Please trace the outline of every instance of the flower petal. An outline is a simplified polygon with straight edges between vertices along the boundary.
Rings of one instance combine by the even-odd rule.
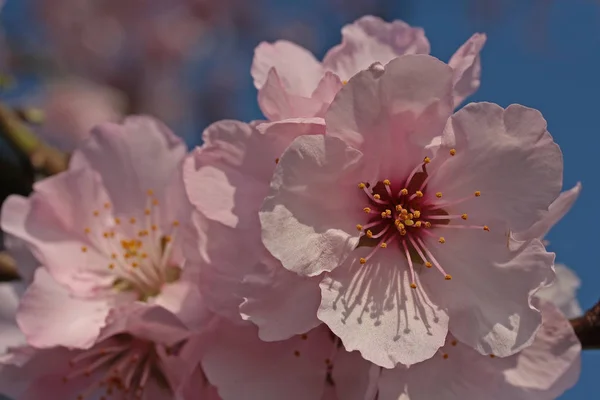
[[[474,93],[480,87],[481,68],[480,53],[486,41],[486,34],[476,33],[456,51],[449,61],[449,65],[454,69],[454,105],[457,106],[464,101],[464,99]]]
[[[418,274],[416,278],[417,289],[412,289],[407,266],[400,251],[391,247],[377,253],[364,265],[358,261],[372,248],[359,248],[348,258],[344,264],[325,277],[321,283],[322,301],[318,316],[342,341],[347,351],[359,350],[365,359],[385,368],[392,368],[399,363],[407,365],[417,363],[432,357],[444,343],[448,328],[448,317],[445,311],[430,299],[428,293],[420,288],[421,284]]]
[[[575,318],[582,315],[583,311],[576,297],[576,293],[581,283],[576,273],[563,264],[554,264],[556,274],[556,278],[551,285],[543,288],[536,292],[535,296],[553,303],[567,318]]]
[[[361,151],[365,155],[364,180],[369,181],[381,179],[406,178],[416,165],[422,162],[427,153],[426,146],[442,132],[447,119],[452,111],[452,70],[447,65],[432,57],[424,55],[406,55],[392,61],[383,69],[380,65],[375,65],[353,77],[340,91],[331,105],[325,117],[328,135],[342,139],[349,145]]]
[[[357,182],[347,173],[359,167],[360,153],[346,145],[340,139],[323,136],[302,136],[295,140],[284,153],[276,169],[271,186],[271,194],[266,198],[260,213],[263,242],[269,251],[289,270],[304,275],[313,276],[334,269],[357,244],[356,223],[362,216],[362,205],[358,203],[362,197],[355,195]]]
[[[74,348],[89,348],[95,343],[101,330],[105,325],[110,308],[110,304],[105,300],[97,300],[79,299],[72,297],[67,289],[56,282],[45,268],[38,268],[35,273],[35,278],[23,296],[16,318],[19,326],[26,337],[29,344],[39,348],[46,348],[56,346],[62,346]]]
[[[186,153],[185,143],[159,121],[149,117],[136,116],[127,118],[123,124],[104,123],[96,127],[87,141],[83,142],[73,154],[70,164],[70,169],[76,169],[86,165],[100,173],[117,215],[136,216],[145,209],[148,199],[147,191],[152,190],[156,198],[160,199],[164,197],[167,188]]]
[[[15,317],[20,298],[25,290],[26,285],[21,282],[8,282],[0,284],[0,354],[6,353],[9,348],[26,345],[25,337],[17,325]]]
[[[384,65],[396,57],[407,54],[429,54],[430,46],[422,28],[413,28],[399,19],[389,23],[375,16],[364,16],[351,24],[345,25],[342,29],[342,43],[330,49],[324,58],[323,65],[326,69],[331,70],[344,80],[348,80],[362,70],[366,69],[375,62],[379,62]]]

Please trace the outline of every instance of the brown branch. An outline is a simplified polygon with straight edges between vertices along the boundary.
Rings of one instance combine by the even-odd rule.
[[[68,163],[68,155],[46,144],[22,121],[22,117],[15,111],[4,104],[0,104],[0,132],[9,140],[11,144],[27,157],[33,166],[33,167],[47,175],[53,175],[66,170]]]
[[[586,312],[583,316],[573,319],[570,321],[573,328],[582,345],[583,349],[600,349],[600,301]]]

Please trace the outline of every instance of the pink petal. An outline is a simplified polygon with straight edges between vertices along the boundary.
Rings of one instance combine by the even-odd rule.
[[[222,400],[236,400],[240,399],[255,400],[278,400],[282,399],[293,400],[319,399],[322,395],[325,384],[327,369],[326,360],[330,353],[333,344],[326,329],[318,328],[308,333],[305,340],[299,336],[281,342],[264,342],[259,339],[255,327],[237,328],[231,326],[223,328],[201,362],[209,381],[218,388]]]
[[[184,165],[184,180],[188,196],[192,204],[207,217],[233,227],[247,228],[257,226],[257,211],[268,192],[268,186],[278,159],[286,148],[298,135],[324,134],[324,122],[320,119],[295,119],[275,123],[258,125],[258,129],[242,122],[232,121],[220,121],[207,128],[204,133],[204,145],[187,158]]]
[[[339,399],[348,400],[367,400],[376,399],[371,389],[375,382],[375,393],[376,391],[380,368],[362,358],[359,352],[355,351],[353,352],[341,351],[337,353],[335,360],[335,365],[332,371],[332,379],[335,384],[336,393]],[[371,372],[375,367],[377,374],[374,378]]]
[[[320,301],[319,278],[302,277],[283,268],[280,262],[269,255],[265,255],[264,260],[256,265],[252,271],[248,271],[242,283],[241,294],[246,298],[239,308],[244,319],[252,322],[259,327],[259,337],[265,341],[277,341],[287,339],[295,335],[307,332],[321,324],[316,316]]]
[[[322,109],[323,113],[324,113],[333,100],[335,96],[343,86],[343,84],[339,77],[335,74],[329,71],[327,71],[319,82],[318,86],[313,93],[311,97],[312,99],[321,101],[326,107]],[[320,112],[314,115],[321,115],[321,112]]]
[[[56,346],[63,346],[75,348],[89,348],[95,343],[101,330],[105,325],[110,306],[105,300],[95,300],[79,299],[72,297],[67,289],[56,282],[45,268],[37,268],[34,281],[29,287],[22,298],[16,318],[19,326],[27,338],[28,343],[39,348],[44,348]]]
[[[546,252],[539,240],[532,241],[515,250],[509,250],[503,232],[484,232],[461,229],[450,237],[446,236],[446,244],[440,245],[426,242],[429,249],[440,263],[452,277],[452,281],[446,281],[438,274],[427,281],[428,291],[437,302],[446,306],[450,317],[450,332],[461,342],[476,349],[483,354],[493,354],[503,357],[513,354],[530,345],[541,322],[541,315],[531,304],[531,295],[542,285],[553,278],[552,266],[555,254]]]
[[[25,290],[26,285],[21,282],[8,282],[0,284],[0,354],[4,354],[11,347],[16,347],[26,345],[25,337],[17,325],[15,317],[20,298]]]
[[[480,53],[485,43],[487,38],[485,34],[476,33],[456,51],[448,63],[454,70],[454,103],[456,107],[465,100],[464,99],[472,94],[479,88],[480,84],[481,70]]]
[[[264,87],[267,81],[269,72],[273,69],[277,71],[282,83],[282,89],[291,94],[305,97],[309,97],[315,89],[324,72],[320,64],[309,51],[293,43],[286,41],[278,41],[273,43],[262,42],[257,46],[252,64],[251,71],[255,86],[259,90]]]
[[[362,206],[357,202],[361,199],[355,195],[358,182],[354,181],[349,173],[360,166],[360,153],[346,145],[339,139],[326,136],[302,136],[295,140],[284,153],[276,169],[271,186],[271,194],[265,200],[260,213],[263,241],[268,250],[290,271],[309,276],[314,276],[337,267],[355,246],[357,242],[356,224],[362,216]]]
[[[554,264],[556,274],[556,278],[552,284],[539,290],[535,295],[537,297],[553,303],[567,318],[575,318],[582,315],[583,311],[577,299],[576,295],[581,283],[576,273],[563,264]]]
[[[377,64],[353,77],[340,91],[331,105],[325,117],[328,135],[340,138],[364,154],[366,164],[362,173],[364,181],[368,181],[398,177],[405,179],[416,165],[420,164],[426,155],[425,148],[435,137],[439,136],[453,107],[452,98],[452,71],[449,67],[433,57],[422,55],[407,55],[391,61],[384,69]]]
[[[322,117],[330,103],[322,101],[330,96],[331,87],[330,77],[326,76],[320,81],[316,81],[313,95],[308,95],[304,96],[287,90],[284,81],[280,77],[276,69],[272,68],[269,72],[265,85],[259,90],[258,97],[258,102],[262,112],[270,121],[276,121],[290,118],[303,117]]]
[[[445,208],[450,214],[468,213],[469,219],[477,225],[489,224],[490,218],[501,218],[511,231],[524,231],[542,218],[558,195],[562,185],[562,153],[546,129],[546,122],[538,111],[518,105],[509,106],[506,110],[491,103],[468,104],[453,116],[450,122],[452,135],[445,133],[445,143],[438,152],[445,161],[431,175],[429,187],[442,192],[445,199],[454,200],[472,196],[470,200],[464,202],[459,205]],[[453,158],[446,155],[451,147],[456,149],[456,154]],[[474,191],[481,191],[481,197],[473,196]]]
[[[156,198],[162,199],[168,185],[186,153],[186,148],[182,140],[177,137],[162,123],[150,117],[128,117],[123,124],[104,123],[95,128],[88,140],[82,143],[72,156],[70,168],[74,169],[89,166],[100,174],[111,199],[116,214],[136,215],[144,210],[148,201],[147,190],[153,190]]]
[[[543,238],[555,224],[559,222],[569,211],[577,199],[582,189],[581,183],[577,183],[573,188],[561,193],[558,197],[549,207],[548,211],[544,213],[541,219],[524,232],[514,232],[514,239],[522,241],[533,238]]]
[[[364,16],[353,23],[342,27],[342,43],[330,49],[323,59],[323,66],[327,69],[331,70],[344,80],[348,80],[362,70],[366,69],[375,62],[386,64],[396,57],[407,54],[429,54],[430,46],[422,28],[413,28],[402,21],[398,20],[389,23],[375,16]]]
[[[347,351],[359,350],[365,359],[385,368],[392,368],[399,363],[407,365],[417,363],[432,357],[444,343],[448,329],[448,316],[444,310],[431,300],[427,291],[420,289],[422,277],[416,276],[417,289],[411,289],[407,266],[400,251],[392,247],[377,253],[366,265],[358,262],[371,248],[359,248],[349,257],[344,264],[325,277],[321,284],[322,301],[318,316],[342,341]]]
[[[180,279],[179,281],[166,285],[161,289],[161,293],[156,297],[153,303],[162,307],[170,311],[182,322],[189,328],[194,330],[198,330],[206,326],[207,322],[212,316],[206,307],[198,286],[195,282]]]

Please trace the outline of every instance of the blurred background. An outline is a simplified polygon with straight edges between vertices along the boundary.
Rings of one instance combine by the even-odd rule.
[[[600,260],[596,252],[600,238],[600,214],[594,214],[600,192],[599,166],[600,154],[600,2],[586,0],[321,0],[6,0],[0,16],[0,201],[11,193],[28,194],[37,173],[59,170],[65,161],[60,151],[69,151],[97,122],[120,119],[124,114],[145,113],[161,118],[191,146],[199,145],[202,131],[210,123],[223,118],[247,121],[261,118],[249,71],[255,46],[262,41],[291,40],[313,51],[318,58],[340,41],[340,27],[368,13],[390,20],[399,19],[424,28],[434,55],[446,62],[457,48],[475,32],[485,32],[489,37],[482,54],[482,86],[470,101],[489,101],[505,106],[515,102],[539,109],[549,122],[549,129],[565,154],[565,190],[582,181],[583,193],[572,211],[549,234],[550,250],[557,252],[557,260],[575,270],[583,282],[578,297],[585,310],[600,298]],[[596,399],[600,352],[587,350],[583,357],[583,371],[579,384],[560,399]]]

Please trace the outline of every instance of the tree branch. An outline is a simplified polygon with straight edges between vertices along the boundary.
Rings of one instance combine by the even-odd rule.
[[[583,316],[573,319],[570,321],[573,328],[582,345],[582,349],[600,349],[600,301],[586,312]]]

